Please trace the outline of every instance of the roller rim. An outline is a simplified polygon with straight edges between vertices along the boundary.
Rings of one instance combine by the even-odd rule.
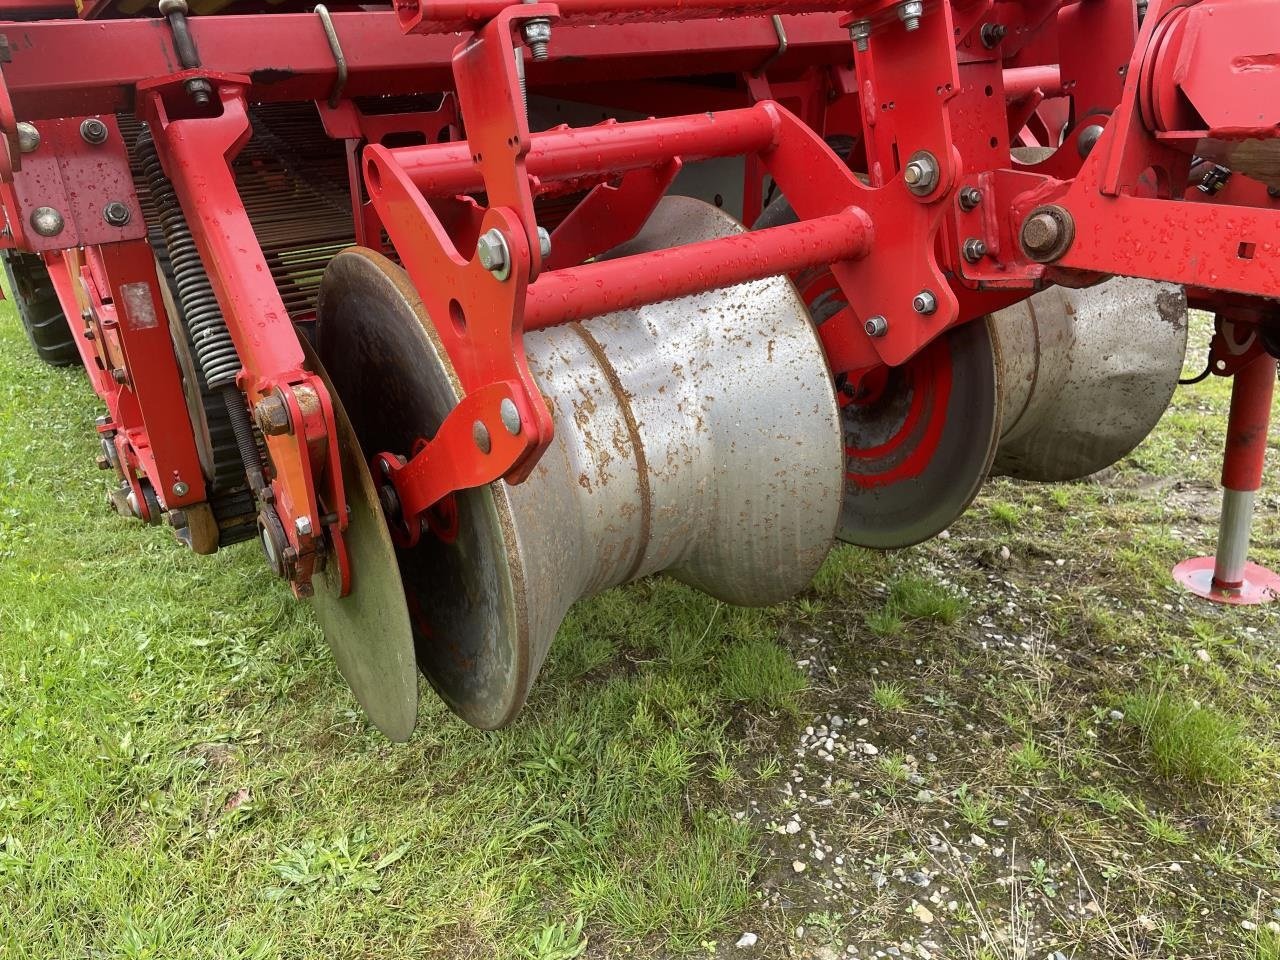
[[[351,572],[351,590],[342,597],[339,558],[330,554],[323,569],[311,578],[314,590],[311,605],[338,667],[371,722],[394,743],[408,740],[417,722],[418,692],[412,629],[399,569],[376,487],[358,439],[339,393],[306,338],[300,338],[308,369],[320,378],[331,398],[348,511],[348,526],[342,537]]]
[[[505,485],[499,481],[487,486],[458,492],[453,497],[456,527],[448,538],[427,534],[413,547],[395,550],[404,603],[407,607],[417,666],[446,704],[469,725],[492,730],[509,724],[525,704],[531,677],[531,650],[523,574]],[[359,247],[346,249],[330,262],[320,288],[316,330],[318,353],[348,405],[354,431],[368,452],[413,450],[418,441],[431,435],[464,393],[427,312],[404,270],[376,252]],[[478,610],[463,618],[430,602],[439,589],[473,598]]]

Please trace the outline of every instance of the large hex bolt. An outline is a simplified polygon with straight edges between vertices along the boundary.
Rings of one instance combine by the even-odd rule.
[[[26,121],[17,123],[18,146],[21,153],[30,153],[37,149],[41,141],[41,135],[35,125]]]
[[[920,21],[924,11],[924,5],[922,0],[905,0],[897,5],[897,14],[908,33],[917,30],[920,25]]]
[[[522,26],[522,35],[525,42],[529,47],[533,61],[545,61],[548,57],[548,47],[551,36],[551,24],[548,18],[534,18],[524,22]]]
[[[969,212],[976,208],[981,204],[983,197],[982,191],[977,187],[971,185],[963,188],[959,191],[958,198],[958,203],[963,211]]]
[[[903,169],[903,179],[908,188],[914,195],[923,197],[932,193],[937,187],[940,176],[940,168],[934,155],[927,151],[916,151]]]
[[[850,39],[855,45],[856,50],[860,52],[867,52],[872,31],[872,22],[866,19],[853,22],[849,28]]]
[[[509,277],[511,268],[509,249],[504,236],[500,230],[493,228],[482,234],[477,243],[476,253],[481,265],[500,281],[504,281]]]
[[[31,225],[37,234],[46,237],[53,237],[61,233],[64,227],[64,219],[60,212],[50,206],[42,206],[33,210],[29,218]]]
[[[95,146],[104,143],[108,137],[109,133],[108,126],[99,118],[87,118],[80,124],[80,135],[85,142]]]
[[[260,431],[267,436],[277,436],[287,434],[291,431],[291,420],[289,408],[285,401],[277,394],[272,394],[259,401],[254,408],[254,419]]]
[[[1073,242],[1075,233],[1074,220],[1067,210],[1057,205],[1049,205],[1034,209],[1024,222],[1020,232],[1020,239],[1023,249],[1030,258],[1039,262],[1050,262],[1062,256]]]

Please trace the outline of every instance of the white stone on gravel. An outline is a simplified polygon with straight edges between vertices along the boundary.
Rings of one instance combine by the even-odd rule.
[[[1108,718],[1113,721],[1120,721],[1124,719],[1124,712],[1114,709],[1108,713]]]
[[[929,908],[918,902],[913,901],[911,908],[911,912],[913,916],[922,923],[926,924],[930,924],[934,922],[934,915]]]
[[[876,756],[879,752],[878,748],[869,743],[863,742],[858,742],[856,749],[861,753],[868,756]]]
[[[745,949],[756,945],[758,941],[758,935],[752,932],[744,932],[736,943],[736,947]]]
[[[798,860],[794,860],[792,864],[793,870],[796,873],[802,873],[807,869],[807,865],[802,861]]]

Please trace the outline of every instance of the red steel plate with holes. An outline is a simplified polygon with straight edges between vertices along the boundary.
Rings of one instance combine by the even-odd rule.
[[[14,187],[27,244],[31,250],[42,251],[137,239],[145,236],[145,227],[135,192],[127,152],[113,115],[97,117],[108,129],[106,142],[90,145],[79,133],[83,118],[41,120],[36,125],[41,141],[34,151],[22,155],[21,170],[14,174]],[[32,213],[39,207],[51,207],[63,218],[63,228],[54,236],[43,236],[32,227]],[[112,202],[123,203],[128,211],[128,223],[115,227],[104,219],[104,209]]]

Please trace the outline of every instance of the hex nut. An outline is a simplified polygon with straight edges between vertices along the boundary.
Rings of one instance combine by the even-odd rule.
[[[108,137],[109,130],[106,124],[100,119],[91,117],[83,120],[80,126],[80,135],[86,143],[96,145],[104,143]]]
[[[254,419],[260,431],[267,436],[277,436],[287,434],[291,431],[291,418],[289,408],[283,399],[277,394],[273,394],[264,398],[254,406]]]
[[[872,22],[868,20],[859,20],[851,24],[849,28],[850,39],[855,45],[856,50],[860,52],[867,52],[869,48],[869,42],[872,32]]]
[[[508,246],[504,236],[498,229],[494,228],[487,231],[478,239],[476,251],[477,257],[481,265],[499,280],[505,280],[510,274],[510,259]]]
[[[120,201],[111,201],[104,207],[103,212],[104,221],[110,225],[119,227],[127,224],[131,218],[131,214],[127,205]]]
[[[885,317],[881,315],[875,315],[868,318],[864,323],[864,330],[869,337],[878,338],[885,336],[888,330],[888,323]]]
[[[935,295],[931,290],[922,290],[913,298],[912,305],[915,312],[921,315],[931,315],[936,312],[938,306],[938,302]]]
[[[924,10],[923,0],[906,0],[897,6],[897,12],[899,19],[903,22],[905,29],[909,32],[918,30]]]
[[[988,252],[987,246],[984,241],[978,238],[969,238],[964,241],[962,249],[962,254],[965,260],[972,264],[976,264],[986,257]]]
[[[963,211],[968,212],[976,208],[981,204],[983,197],[982,191],[976,187],[971,185],[963,188],[959,191],[958,198],[959,205]]]
[[[924,197],[934,192],[938,185],[940,177],[940,170],[937,160],[931,152],[921,150],[913,154],[903,169],[903,179],[909,191],[917,196]]]

